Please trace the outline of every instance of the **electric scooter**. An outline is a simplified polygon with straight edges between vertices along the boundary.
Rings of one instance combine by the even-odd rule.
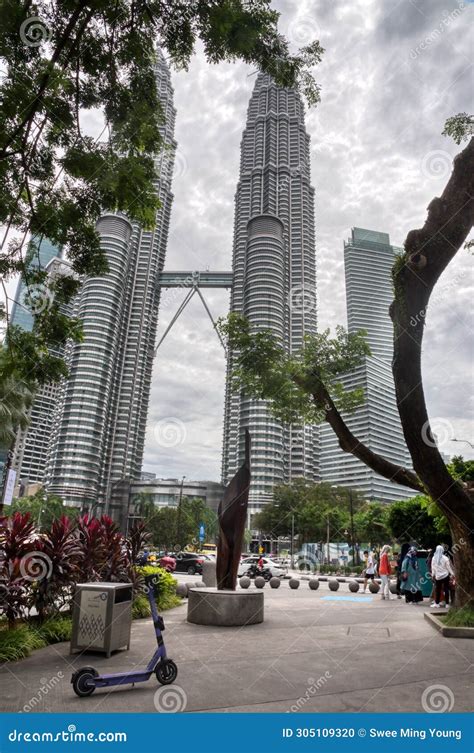
[[[112,674],[105,674],[101,675],[92,667],[83,667],[75,671],[71,678],[73,689],[77,696],[82,697],[90,696],[98,688],[129,684],[148,681],[154,672],[159,683],[166,685],[173,683],[176,679],[178,672],[177,665],[167,655],[162,633],[165,628],[163,619],[158,613],[155,597],[155,589],[158,585],[159,576],[153,575],[145,576],[145,582],[153,620],[158,647],[145,669]]]

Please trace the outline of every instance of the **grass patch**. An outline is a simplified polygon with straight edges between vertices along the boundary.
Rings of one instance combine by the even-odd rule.
[[[47,644],[51,644],[70,640],[72,628],[72,621],[71,617],[60,616],[62,617],[50,618],[36,628],[39,634],[43,637]]]
[[[439,619],[442,620],[443,624],[448,627],[469,627],[474,628],[474,608],[467,606],[457,609],[452,609],[445,615],[440,616]]]

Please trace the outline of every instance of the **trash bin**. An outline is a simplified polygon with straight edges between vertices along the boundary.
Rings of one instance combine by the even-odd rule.
[[[133,590],[131,584],[123,583],[96,582],[77,584],[73,599],[72,633],[70,648],[70,653],[76,650],[89,650],[103,652],[109,657],[113,651],[126,647],[130,647]]]

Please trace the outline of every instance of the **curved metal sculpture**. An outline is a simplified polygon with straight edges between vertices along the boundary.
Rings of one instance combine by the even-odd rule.
[[[237,574],[240,562],[244,532],[246,523],[249,491],[251,478],[250,467],[250,435],[247,429],[245,435],[245,461],[225,489],[224,496],[219,505],[218,511],[219,525],[219,537],[217,551],[217,562],[216,567],[217,589],[222,590],[236,590]]]

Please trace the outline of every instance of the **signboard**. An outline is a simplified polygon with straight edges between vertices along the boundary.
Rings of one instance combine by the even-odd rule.
[[[203,523],[201,523],[199,527],[199,539],[201,543],[204,542],[205,538],[205,527]]]
[[[12,501],[16,478],[16,471],[10,468],[7,473],[3,502],[4,505],[11,505]]]

